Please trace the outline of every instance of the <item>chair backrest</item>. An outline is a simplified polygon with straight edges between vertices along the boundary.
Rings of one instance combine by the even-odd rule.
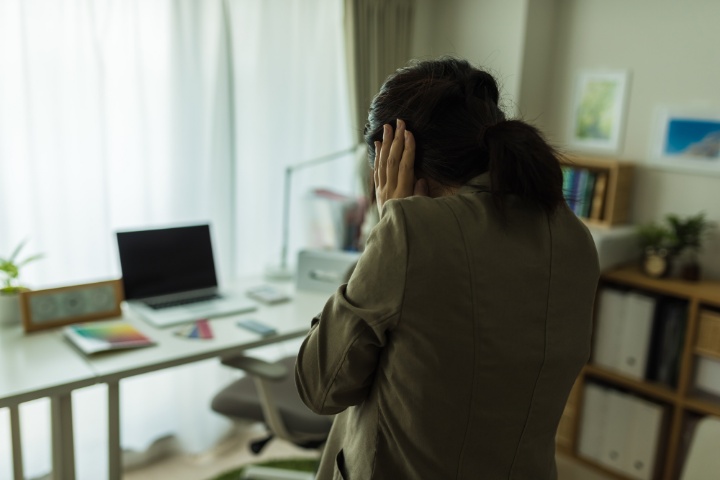
[[[694,432],[689,451],[683,469],[681,480],[716,480],[720,471],[720,455],[718,455],[718,447],[720,444],[720,419],[712,417],[706,417],[699,421]]]

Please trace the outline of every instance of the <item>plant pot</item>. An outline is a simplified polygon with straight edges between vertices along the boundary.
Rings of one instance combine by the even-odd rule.
[[[21,322],[19,294],[17,293],[0,293],[0,326],[8,326],[17,325]]]
[[[686,263],[681,266],[680,273],[680,277],[685,280],[690,281],[699,281],[701,276],[701,268],[699,263],[694,262],[692,263]]]
[[[701,274],[701,267],[699,261],[697,252],[693,250],[689,250],[680,256],[680,260],[679,277],[688,281],[699,281]]]

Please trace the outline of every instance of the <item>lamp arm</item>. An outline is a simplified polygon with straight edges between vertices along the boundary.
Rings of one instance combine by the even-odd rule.
[[[284,197],[283,202],[283,219],[281,259],[280,266],[283,270],[287,269],[287,261],[289,246],[289,232],[291,185],[292,176],[295,171],[331,161],[348,154],[355,152],[361,144],[358,144],[343,150],[293,165],[289,165],[285,169],[284,188],[283,193]]]
[[[287,260],[289,244],[289,225],[290,203],[291,181],[293,170],[291,166],[285,168],[284,189],[283,214],[282,248],[281,253],[281,261],[280,266],[281,270],[287,270]]]

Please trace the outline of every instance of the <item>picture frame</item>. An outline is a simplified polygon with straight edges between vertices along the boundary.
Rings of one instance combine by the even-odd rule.
[[[720,175],[720,108],[713,110],[706,108],[678,107],[658,107],[656,110],[649,154],[648,165],[663,169],[688,173],[701,174]]]
[[[569,131],[569,144],[572,149],[577,150],[613,154],[619,153],[623,137],[627,97],[629,88],[630,74],[629,70],[584,70],[577,73]]]
[[[20,312],[25,332],[34,332],[82,322],[118,317],[122,315],[121,303],[124,299],[122,281],[118,279],[70,286],[38,290],[31,290],[20,293]]]

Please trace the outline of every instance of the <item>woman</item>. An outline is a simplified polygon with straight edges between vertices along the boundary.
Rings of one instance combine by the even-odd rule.
[[[498,105],[499,93],[494,77],[458,59],[440,59],[401,69],[388,79],[372,102],[365,134],[373,162],[377,204],[382,215],[348,284],[341,287],[315,319],[298,356],[296,382],[303,401],[317,414],[337,414],[323,455],[318,479],[556,479],[554,436],[572,383],[589,356],[592,308],[598,276],[597,252],[588,231],[565,205],[558,156],[535,128],[519,120],[507,120]]]

